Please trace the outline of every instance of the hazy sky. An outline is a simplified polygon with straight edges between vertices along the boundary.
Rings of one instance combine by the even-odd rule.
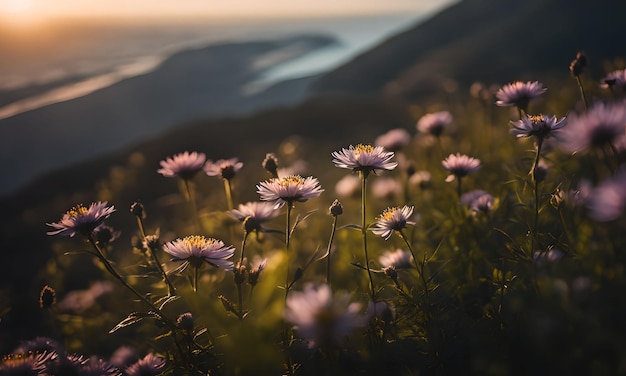
[[[34,22],[57,17],[98,17],[121,16],[129,17],[146,16],[152,17],[181,16],[214,16],[218,17],[291,16],[367,14],[375,13],[418,12],[440,7],[444,4],[454,0],[0,0],[0,22],[16,24]]]

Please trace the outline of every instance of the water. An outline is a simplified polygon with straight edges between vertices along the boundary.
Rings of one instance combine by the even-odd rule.
[[[269,20],[199,20],[180,22],[174,21],[69,23],[48,26],[44,33],[19,33],[0,29],[0,47],[6,54],[0,62],[0,120],[37,108],[86,95],[124,79],[150,72],[168,57],[177,52],[217,43],[256,40],[267,40],[296,34],[321,33],[332,36],[338,40],[337,44],[305,54],[294,53],[292,58],[257,62],[263,71],[258,80],[249,83],[244,89],[248,94],[257,94],[272,84],[283,80],[321,73],[342,64],[361,52],[428,16],[429,13],[393,15]],[[442,6],[449,2],[441,0]]]

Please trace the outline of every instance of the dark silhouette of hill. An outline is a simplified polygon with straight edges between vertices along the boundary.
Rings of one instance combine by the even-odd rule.
[[[147,74],[127,79],[83,97],[29,111],[0,121],[3,136],[0,140],[0,195],[8,193],[41,174],[102,153],[109,152],[142,139],[153,136],[174,125],[196,118],[216,117],[228,115],[241,115],[264,108],[296,104],[304,98],[307,79],[295,80],[280,84],[266,92],[250,95],[245,90],[246,85],[258,78],[264,69],[255,65],[259,58],[289,59],[311,50],[335,43],[330,37],[310,35],[288,38],[272,41],[226,43],[178,53],[164,62],[155,70]]]
[[[490,0],[465,0],[454,5],[406,32],[397,35],[332,72],[324,75],[312,85],[312,90],[319,95],[330,93],[369,95],[380,93],[412,97],[422,96],[442,91],[444,86],[466,88],[476,81],[491,83],[504,83],[520,79],[536,79],[556,75],[565,77],[569,74],[567,65],[580,49],[586,53],[596,74],[602,74],[602,61],[623,56],[624,50],[620,42],[626,38],[623,17],[626,13],[626,2],[607,0],[536,0],[514,1]]]

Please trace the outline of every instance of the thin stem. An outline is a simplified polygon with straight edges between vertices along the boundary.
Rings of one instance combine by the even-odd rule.
[[[370,291],[372,302],[374,303],[376,302],[375,295],[375,287],[372,275],[369,264],[369,259],[367,245],[367,237],[366,214],[366,183],[367,175],[362,170],[360,173],[361,178],[362,206],[362,216],[361,229],[363,240],[363,244],[365,259],[365,264],[368,274],[370,286]]]
[[[230,179],[223,179],[224,181],[224,187],[226,195],[227,202],[229,210],[233,210],[232,190],[230,182]]]
[[[457,194],[459,198],[460,199],[462,195],[462,179],[461,177],[457,177]]]
[[[428,304],[429,296],[429,292],[428,283],[426,279],[424,274],[424,270],[426,262],[426,257],[424,256],[423,262],[419,265],[412,246],[403,231],[396,231],[404,241],[408,248],[413,258],[416,269],[418,273],[424,289],[424,303],[421,307],[427,312],[425,312],[428,316],[429,310],[425,308]]]
[[[168,288],[168,295],[172,296],[176,294],[175,288],[169,279],[159,260],[155,249],[148,247],[153,259],[162,276],[162,277]],[[137,221],[141,236],[146,244],[146,236],[143,221],[140,216],[136,216]]]
[[[582,82],[580,76],[576,75],[575,77],[577,81],[578,85],[581,95],[583,102],[585,106],[585,110],[588,110],[588,104],[586,96]]]
[[[190,203],[192,211],[192,214],[194,218],[194,222],[196,225],[198,232],[201,228],[200,221],[198,216],[198,212],[197,205],[196,205],[194,192],[188,179],[183,179],[187,195],[187,198]]]
[[[166,323],[170,328],[175,329],[176,325],[164,315],[162,311],[143,295],[136,290],[116,271],[108,260],[104,255],[100,247],[99,247],[92,234],[87,235],[90,244],[93,246],[97,253],[96,255],[103,264],[109,273],[115,278],[126,288],[130,291],[159,315]]]
[[[241,252],[240,261],[240,265],[242,265],[244,260],[244,255],[247,239],[249,235],[249,232],[244,230],[244,234],[242,242]]]
[[[193,285],[193,289],[195,293],[197,293],[198,285],[198,279],[199,271],[199,267],[194,266],[194,275],[193,280],[194,278]]]
[[[329,286],[330,288],[331,284],[331,250],[332,244],[336,230],[337,220],[337,215],[333,216],[333,223],[330,237],[327,250],[327,265],[326,282]]]
[[[287,255],[286,257],[287,265],[287,269],[285,287],[285,301],[287,298],[289,288],[290,266],[290,249],[291,227],[291,218],[292,202],[287,202],[286,227],[286,234],[285,232],[286,240],[286,251]]]
[[[537,147],[536,154],[532,169],[532,176],[534,195],[534,218],[532,231],[531,238],[531,249],[530,254],[531,258],[535,250],[535,245],[537,241],[538,233],[539,200],[540,196],[539,187],[539,183],[537,180],[537,169],[540,157],[543,142],[543,138],[539,137],[537,139]]]
[[[239,319],[242,320],[243,320],[243,306],[242,289],[242,285],[241,283],[237,283],[238,302],[239,306]]]

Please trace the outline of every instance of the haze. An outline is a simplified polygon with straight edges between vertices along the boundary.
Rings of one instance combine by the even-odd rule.
[[[146,18],[201,17],[275,17],[350,15],[413,12],[424,12],[442,7],[453,0],[327,0],[305,1],[281,0],[234,0],[230,1],[202,0],[70,0],[0,0],[0,22],[11,25],[26,25],[57,18],[82,18],[105,17]]]

